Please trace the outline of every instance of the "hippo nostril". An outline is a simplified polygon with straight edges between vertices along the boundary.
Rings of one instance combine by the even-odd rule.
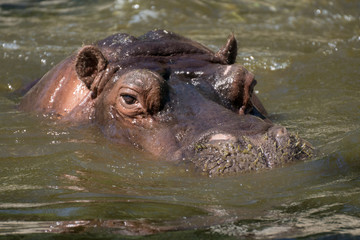
[[[289,138],[289,136],[288,132],[286,128],[281,126],[274,126],[269,130],[271,134],[275,139],[280,146],[284,145]]]
[[[286,128],[282,127],[279,127],[276,131],[275,137],[278,138],[280,138],[288,135]]]
[[[233,136],[229,134],[225,134],[217,133],[219,134],[215,134],[210,137],[209,142],[214,141],[231,141],[235,142],[236,140],[237,139]]]

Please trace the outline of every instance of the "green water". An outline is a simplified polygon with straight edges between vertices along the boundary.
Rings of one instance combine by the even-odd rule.
[[[360,17],[360,2],[356,0],[320,1],[300,0],[296,1],[242,0],[224,1],[206,0],[188,1],[113,0],[103,1],[38,1],[2,0],[0,4],[0,238],[22,237],[30,239],[67,238],[98,238],[111,239],[141,233],[156,233],[149,238],[165,238],[184,239],[251,238],[256,239],[336,236],[345,238],[360,236]],[[221,178],[208,178],[195,173],[189,166],[179,166],[154,159],[131,148],[120,147],[104,138],[96,127],[71,127],[58,125],[54,121],[15,110],[19,100],[13,92],[40,77],[53,66],[81,46],[117,32],[126,32],[137,36],[155,28],[165,28],[198,41],[214,50],[222,46],[230,32],[235,33],[239,43],[238,61],[255,73],[258,81],[256,88],[273,121],[286,127],[311,142],[317,148],[317,156],[311,160],[268,171]],[[156,231],[175,230],[163,234]]]

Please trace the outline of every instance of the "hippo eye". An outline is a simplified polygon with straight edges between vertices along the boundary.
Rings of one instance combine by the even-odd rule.
[[[118,112],[122,114],[132,118],[138,116],[140,116],[146,112],[142,104],[143,100],[142,96],[136,91],[130,88],[125,87],[121,89],[117,99],[116,104]]]
[[[136,103],[137,99],[134,97],[133,96],[124,94],[125,95],[121,95],[122,98],[126,104],[131,105],[135,103]]]

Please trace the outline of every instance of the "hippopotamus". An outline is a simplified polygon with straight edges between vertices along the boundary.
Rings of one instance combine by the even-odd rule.
[[[19,108],[23,110],[55,116],[61,121],[84,124],[96,124],[107,138],[119,144],[128,144],[147,152],[160,159],[179,162],[183,161],[192,163],[195,169],[211,176],[246,172],[259,169],[267,169],[289,162],[307,159],[312,155],[312,147],[308,142],[291,133],[284,127],[275,124],[270,120],[264,107],[254,92],[254,87],[257,82],[253,74],[236,62],[237,52],[237,42],[234,35],[230,35],[225,44],[219,51],[215,52],[199,43],[166,30],[153,30],[139,37],[135,37],[124,33],[115,34],[93,44],[83,46],[72,55],[61,62],[42,77],[26,94],[22,99]]]

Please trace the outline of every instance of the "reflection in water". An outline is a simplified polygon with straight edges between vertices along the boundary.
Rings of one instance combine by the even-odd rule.
[[[23,221],[11,221],[1,222],[0,220],[0,237],[1,235],[14,234],[24,234],[39,233],[43,233],[49,230],[49,226],[51,226],[53,222],[47,222],[43,221],[39,222]]]
[[[246,221],[239,221],[239,222],[221,226],[219,225],[210,227],[210,232],[224,235],[240,237],[250,237],[258,239],[285,238],[294,237],[310,236],[317,233],[348,234],[356,236],[360,234],[359,230],[360,226],[359,218],[343,214],[335,214],[328,216],[324,216],[319,219],[311,216],[311,214],[302,213],[301,215],[286,215],[275,211],[261,219],[253,221],[249,223]],[[342,229],[338,229],[340,225]]]
[[[152,1],[130,0],[84,1],[15,1],[0,2],[0,235],[10,234],[74,232],[98,234],[109,233],[124,235],[148,234],[160,231],[177,230],[168,234],[173,237],[232,237],[273,238],[336,234],[360,235],[359,145],[360,141],[359,97],[360,87],[359,51],[360,47],[359,16],[359,1],[252,1],[248,0],[226,1]],[[84,44],[103,38],[115,32],[125,32],[137,36],[155,28],[165,28],[199,41],[217,51],[230,33],[234,32],[239,42],[238,61],[254,72],[258,81],[256,88],[273,121],[285,126],[311,142],[318,149],[317,157],[311,161],[290,165],[280,169],[229,177],[207,178],[195,172],[191,167],[164,162],[128,147],[122,148],[104,138],[97,128],[85,126],[78,127],[58,126],[53,120],[16,111],[19,100],[16,90],[40,77],[53,66]]]

